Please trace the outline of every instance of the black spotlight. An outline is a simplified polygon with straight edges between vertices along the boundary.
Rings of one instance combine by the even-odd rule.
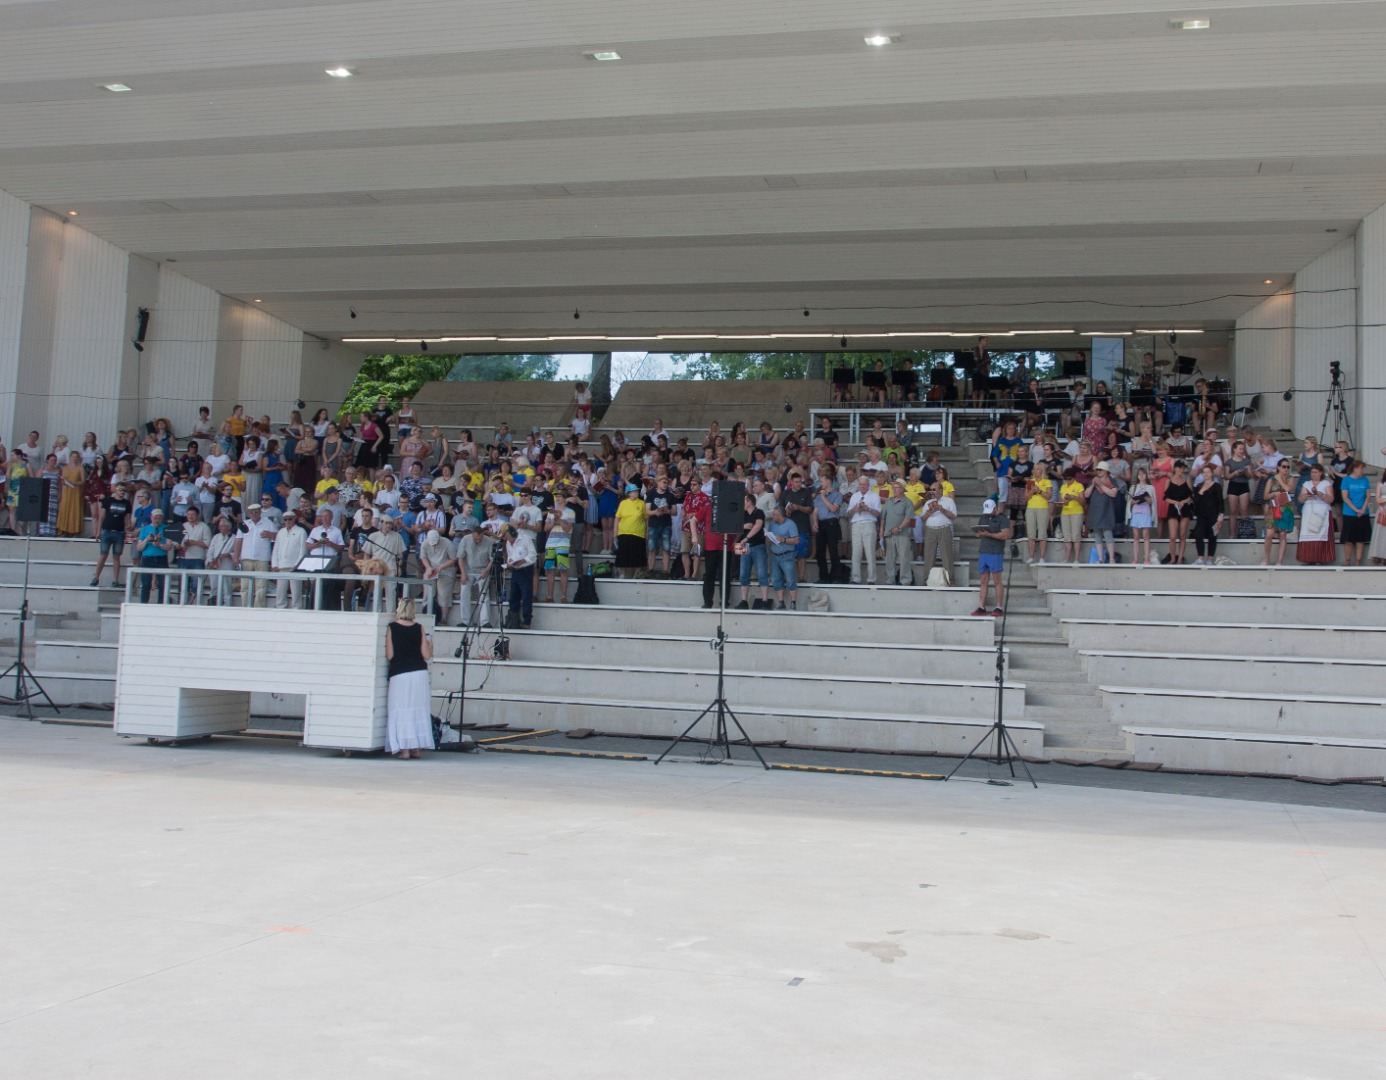
[[[354,308],[349,306],[349,317],[354,320],[358,317],[357,313]]]
[[[150,309],[141,306],[137,311],[137,319],[136,332],[132,344],[136,351],[142,353],[144,349],[143,344],[146,339],[150,318]]]
[[[579,320],[581,317],[580,310],[575,308],[573,315],[573,320]]]
[[[420,342],[420,348],[422,352],[428,352],[428,345],[426,341],[421,339]]]
[[[1289,403],[1293,399],[1295,392],[1295,388],[1292,386],[1283,393],[1283,400]]]
[[[794,407],[792,403],[787,399],[784,404],[784,411],[787,413],[792,413]]]
[[[810,310],[806,308],[803,312],[803,316],[807,318],[811,314]]]
[[[840,347],[844,349],[847,347],[847,339],[844,335],[840,340]]]

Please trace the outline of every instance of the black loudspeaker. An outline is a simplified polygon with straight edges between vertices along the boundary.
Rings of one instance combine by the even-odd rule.
[[[15,519],[21,522],[38,522],[43,520],[44,494],[45,481],[40,478],[21,478],[15,510]]]
[[[723,480],[714,482],[712,494],[712,510],[711,527],[713,532],[739,536],[743,529],[745,518],[744,501],[746,493],[746,485],[738,481]]]

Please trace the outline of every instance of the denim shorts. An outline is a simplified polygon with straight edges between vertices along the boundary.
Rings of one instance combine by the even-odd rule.
[[[99,551],[102,555],[113,553],[118,556],[122,554],[125,546],[125,532],[118,530],[102,530],[99,539]]]
[[[978,559],[978,569],[980,574],[997,573],[1002,572],[1003,566],[1003,555],[999,554],[979,554]]]
[[[651,521],[647,527],[647,550],[652,553],[670,551],[672,538],[672,523],[666,518],[663,522]]]

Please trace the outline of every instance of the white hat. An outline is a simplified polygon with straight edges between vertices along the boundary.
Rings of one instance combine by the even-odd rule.
[[[994,514],[997,509],[997,504],[995,500],[989,499],[984,501],[982,508],[982,514],[987,515]]]

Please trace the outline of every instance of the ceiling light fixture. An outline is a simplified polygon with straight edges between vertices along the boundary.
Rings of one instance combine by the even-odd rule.
[[[262,299],[258,298],[254,298],[252,302],[258,304],[262,303]]]
[[[874,47],[884,47],[898,42],[903,39],[901,35],[890,35],[877,33],[869,35],[864,38],[865,43]]]
[[[1170,20],[1170,28],[1178,30],[1205,30],[1211,27],[1211,18],[1203,17],[1186,19],[1176,19]]]
[[[1264,279],[1263,284],[1268,285],[1273,285],[1275,280],[1271,279]]]
[[[352,77],[355,73],[353,70],[344,66],[339,66],[325,69],[325,74],[332,77],[342,79]]]
[[[67,211],[67,216],[74,217],[78,216],[78,212],[74,210]]]
[[[126,84],[118,83],[112,83],[110,84],[101,84],[101,88],[113,93],[120,93],[131,92],[132,88]]]
[[[349,306],[349,317],[354,320],[359,316],[353,306]]]
[[[584,55],[593,61],[604,62],[621,61],[621,55],[617,52],[613,50],[594,50],[585,52]]]

